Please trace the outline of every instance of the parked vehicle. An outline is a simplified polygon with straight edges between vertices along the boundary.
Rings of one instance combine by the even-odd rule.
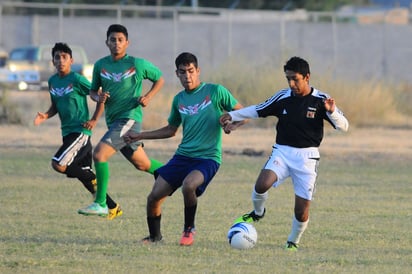
[[[50,76],[56,72],[52,62],[52,58],[51,53],[52,45],[41,45],[39,46],[30,46],[18,47],[11,50],[8,57],[4,68],[0,70],[0,82],[14,86],[20,90],[38,90],[47,89],[47,82]],[[74,62],[72,66],[72,71],[75,71],[83,75],[90,80],[92,76],[92,66],[88,61],[87,55],[82,47],[74,45],[70,45],[73,55]]]

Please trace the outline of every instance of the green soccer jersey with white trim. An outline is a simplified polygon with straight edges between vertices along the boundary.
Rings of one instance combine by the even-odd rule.
[[[90,89],[90,82],[83,76],[75,72],[70,72],[69,74],[61,78],[57,73],[50,77],[48,81],[49,91],[51,99],[57,110],[61,123],[61,127],[62,137],[74,132],[84,133],[90,136],[92,132],[81,125],[89,120],[89,111],[87,101],[87,95],[89,95]]]
[[[211,159],[221,164],[222,154],[222,129],[219,122],[220,116],[226,111],[231,111],[238,102],[229,91],[221,85],[206,83],[202,83],[196,90],[189,92],[184,90],[178,93],[174,98],[170,115],[168,119],[168,123],[173,126],[178,127],[182,124],[183,132],[183,138],[177,149],[176,154],[194,158]]]
[[[159,80],[162,75],[160,69],[155,66],[150,62],[144,59],[132,57],[126,54],[121,60],[113,60],[111,56],[107,56],[98,60],[94,66],[93,73],[93,77],[91,89],[97,91],[101,87],[102,91],[111,93],[105,104],[105,111],[106,123],[109,127],[115,120],[124,118],[142,122],[142,107],[137,102],[138,97],[141,96],[143,80],[147,79],[153,82]]]

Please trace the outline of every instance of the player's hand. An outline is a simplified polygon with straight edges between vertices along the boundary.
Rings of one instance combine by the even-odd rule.
[[[222,115],[221,116],[219,119],[220,124],[224,129],[226,126],[226,125],[230,124],[232,119],[232,117],[227,113],[226,113]]]
[[[106,103],[106,102],[110,97],[110,92],[106,91],[108,92],[100,92],[99,95],[99,101],[97,102],[102,103]]]
[[[140,139],[139,137],[139,133],[135,133],[135,132],[128,131],[123,137],[124,141],[128,144],[133,143],[131,142],[139,141]]]
[[[332,98],[328,98],[324,100],[324,104],[326,111],[330,112],[328,113],[333,113],[335,111],[336,103],[335,105],[335,100]]]
[[[96,120],[90,120],[84,123],[83,124],[82,126],[87,129],[90,130],[91,130],[96,126],[97,122]]]
[[[145,107],[149,104],[150,98],[149,98],[146,96],[140,96],[139,98],[138,96],[137,103],[143,107]]]
[[[35,118],[34,119],[33,124],[36,126],[40,125],[43,122],[48,119],[48,115],[45,113],[41,112],[37,112],[37,114]]]

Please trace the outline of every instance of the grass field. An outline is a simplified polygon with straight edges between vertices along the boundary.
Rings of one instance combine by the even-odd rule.
[[[0,273],[410,273],[412,266],[412,236],[411,170],[412,152],[411,129],[353,129],[347,134],[327,133],[323,146],[317,193],[312,207],[310,224],[301,242],[301,248],[296,254],[283,251],[283,245],[289,232],[293,207],[293,194],[290,182],[270,191],[266,217],[255,226],[258,232],[258,244],[254,249],[242,251],[231,249],[225,237],[233,219],[251,209],[250,193],[255,179],[270,150],[274,133],[270,130],[245,130],[224,137],[224,162],[218,174],[204,196],[199,200],[196,242],[192,247],[182,247],[178,245],[183,223],[183,204],[181,194],[177,192],[165,202],[163,209],[162,229],[165,240],[163,244],[147,246],[140,244],[139,240],[147,235],[145,203],[153,181],[151,176],[135,170],[117,154],[111,161],[111,181],[108,190],[124,209],[124,215],[112,221],[97,217],[87,217],[76,214],[77,209],[90,203],[91,197],[76,180],[66,178],[52,171],[49,161],[60,143],[59,130],[53,126],[36,128],[13,126],[0,126],[0,198],[2,206],[0,229]],[[147,153],[165,162],[174,151],[178,139],[146,142]],[[250,157],[243,154],[242,149],[247,147],[264,151],[264,156]]]

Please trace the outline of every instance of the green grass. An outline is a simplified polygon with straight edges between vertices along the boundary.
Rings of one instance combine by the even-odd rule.
[[[180,191],[165,201],[163,208],[162,230],[165,240],[164,244],[145,246],[138,241],[147,235],[145,208],[146,198],[153,182],[151,176],[136,170],[117,154],[110,163],[112,178],[109,187],[110,194],[123,206],[124,215],[112,221],[97,217],[88,217],[77,214],[77,209],[90,203],[91,197],[77,180],[66,178],[51,170],[49,162],[56,148],[52,147],[0,147],[0,172],[1,176],[0,195],[2,213],[0,225],[0,273],[409,273],[412,268],[412,240],[411,236],[412,217],[410,163],[396,159],[392,161],[336,158],[333,154],[322,158],[316,198],[312,206],[310,223],[301,243],[301,249],[296,253],[284,252],[283,245],[289,232],[293,207],[293,194],[290,182],[270,191],[266,218],[256,225],[258,233],[258,244],[254,249],[241,251],[230,248],[226,238],[227,231],[233,219],[251,209],[250,193],[257,174],[266,158],[226,155],[221,169],[204,196],[199,199],[196,242],[193,247],[182,247],[178,245],[183,223],[183,204]],[[146,149],[150,155],[164,161],[169,158],[173,150],[163,152]]]

